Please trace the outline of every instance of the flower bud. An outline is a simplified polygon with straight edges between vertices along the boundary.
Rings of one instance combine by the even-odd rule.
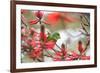
[[[38,18],[41,19],[43,16],[43,12],[42,11],[38,11],[35,13]]]

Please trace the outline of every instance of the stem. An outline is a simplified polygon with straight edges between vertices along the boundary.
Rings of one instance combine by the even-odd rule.
[[[45,28],[42,24],[40,28],[42,28],[40,30],[42,34],[41,38],[40,36],[41,42],[42,49],[42,53],[41,56],[43,62],[44,60],[44,53],[43,55],[44,50],[44,46],[45,42],[44,44],[44,38]]]
[[[58,52],[58,50],[52,49],[54,52]]]
[[[42,21],[40,22],[45,24],[52,25],[46,22]]]
[[[21,20],[23,24],[27,27],[27,21],[26,23],[27,19],[23,16],[25,15],[21,15]]]
[[[45,51],[49,54],[49,58],[50,57],[54,58],[53,57],[45,48]]]
[[[53,57],[49,55],[45,55],[43,56],[50,57],[52,58]]]
[[[83,29],[86,33],[85,35],[88,36],[90,35],[86,29],[85,27],[86,26],[90,25],[89,24],[88,20],[85,16],[81,16],[81,25]],[[89,47],[90,41],[88,39],[86,45],[84,52],[82,53],[85,53],[88,48],[88,45]],[[88,25],[85,24],[82,20],[83,17],[84,17],[88,24]],[[84,25],[85,25],[85,26],[84,26]]]
[[[61,51],[61,48],[56,44],[56,45]]]
[[[62,51],[63,56],[62,54],[62,60],[65,60],[65,52],[64,54],[65,50],[65,45],[63,44],[61,45]]]
[[[37,58],[37,59],[39,62],[43,62],[41,59]]]
[[[88,32],[85,27],[86,26],[83,26],[82,22],[81,24],[82,28],[88,35]]]
[[[81,16],[80,15],[82,23],[86,26],[89,26],[89,22],[85,15]],[[82,21],[82,20],[84,17],[87,22],[87,24]]]
[[[90,43],[90,41],[88,39],[84,52],[85,53],[88,48],[88,47]]]

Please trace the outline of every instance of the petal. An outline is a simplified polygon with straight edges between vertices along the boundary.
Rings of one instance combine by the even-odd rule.
[[[35,14],[40,20],[43,16],[43,12],[41,11],[36,11]]]
[[[53,49],[56,43],[57,42],[55,42],[51,40],[52,41],[47,41],[49,42],[45,43],[46,48],[49,49]]]
[[[28,10],[26,10],[22,9],[21,12],[21,14],[25,14],[28,13]]]
[[[40,33],[40,38],[44,40],[42,41],[46,41],[47,39],[47,35],[43,32]]]
[[[90,60],[90,56],[82,56],[81,59],[84,60]]]
[[[51,25],[56,25],[59,19],[60,15],[60,13],[56,12],[54,12],[47,15],[47,21],[46,22]]]
[[[31,20],[29,21],[30,25],[37,24],[39,20],[35,19],[36,20]]]

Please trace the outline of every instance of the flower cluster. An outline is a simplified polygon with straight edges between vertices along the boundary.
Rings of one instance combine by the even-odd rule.
[[[49,14],[48,17],[48,19],[44,21],[42,19],[44,15],[43,11],[36,11],[32,13],[35,15],[35,19],[29,20],[26,19],[24,15],[25,14],[29,13],[28,12],[27,10],[22,10],[21,12],[22,16],[21,17],[22,21],[21,34],[21,46],[22,52],[26,52],[29,58],[30,58],[34,61],[37,62],[41,62],[45,61],[45,56],[48,57],[52,58],[53,61],[66,61],[81,60],[89,60],[90,58],[90,56],[86,56],[85,51],[86,53],[87,45],[85,49],[83,46],[83,44],[81,40],[79,40],[77,44],[79,46],[75,49],[78,50],[79,53],[78,53],[74,51],[69,51],[69,48],[64,46],[63,42],[61,46],[57,45],[57,43],[56,42],[61,38],[59,33],[58,32],[50,33],[49,31],[47,34],[45,29],[47,28],[44,26],[48,24],[52,26],[53,24],[57,24],[56,20],[57,21],[61,19],[62,21],[62,19],[66,22],[71,22],[78,21],[78,20],[72,17],[68,17],[70,16],[68,14],[65,18],[64,15],[65,14],[57,13],[57,12]],[[37,29],[33,26],[36,25],[38,24],[40,25],[38,25],[40,29],[38,32]],[[53,55],[47,51],[54,51],[53,54]],[[56,45],[59,49],[59,51],[56,49],[55,48]],[[48,54],[45,54],[46,53]]]

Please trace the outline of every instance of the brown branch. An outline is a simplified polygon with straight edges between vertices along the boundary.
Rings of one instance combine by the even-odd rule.
[[[21,15],[21,20],[23,24],[27,27],[27,19],[23,16],[25,15]]]
[[[85,27],[86,26],[83,26],[82,22],[81,24],[82,28],[86,33],[87,35],[88,33],[88,32]]]
[[[44,55],[43,57],[44,53],[43,54],[44,50],[44,38],[45,28],[42,24],[40,27],[40,30],[42,34],[41,35],[43,36],[40,36],[42,49],[42,55],[41,56],[44,62]]]
[[[84,52],[85,53],[88,48],[88,47],[90,43],[90,41],[88,39]]]
[[[50,54],[48,55],[53,58],[53,56],[48,52],[49,51],[45,49],[45,51],[48,53],[46,54]]]
[[[45,55],[43,56],[50,57],[52,58],[53,57],[49,55]]]
[[[85,26],[89,26],[89,22],[85,15],[82,15],[81,17],[80,15],[81,21]],[[84,23],[83,19],[82,21],[83,17],[85,19],[87,23]]]
[[[61,45],[62,51],[61,50],[62,54],[62,60],[65,60],[65,52],[64,54],[65,50],[65,45],[63,44]]]
[[[54,52],[58,52],[58,50],[52,49]]]
[[[45,24],[52,25],[44,21],[42,21],[40,22]]]
[[[85,15],[84,17],[86,20],[89,26],[89,22],[87,18],[86,17]]]
[[[37,58],[37,59],[39,62],[43,62],[42,59]]]
[[[86,29],[84,25],[86,24],[82,21],[83,16],[82,18],[82,15],[81,18],[82,24],[81,22],[82,29],[87,33],[84,35],[89,36],[90,35]],[[87,40],[86,46],[83,53],[85,53],[88,48],[89,44],[90,44],[90,40]],[[86,17],[84,15],[84,17],[88,24],[89,24],[89,23]]]
[[[56,45],[61,51],[61,46],[60,48],[56,43]]]

